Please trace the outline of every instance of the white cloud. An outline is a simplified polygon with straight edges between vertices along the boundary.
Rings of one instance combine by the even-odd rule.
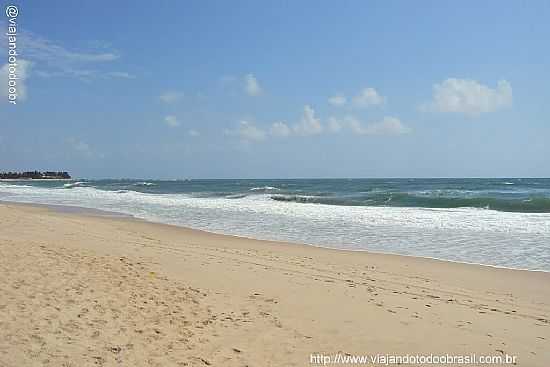
[[[343,127],[342,122],[336,118],[332,117],[330,117],[328,121],[328,129],[330,132],[337,133],[341,131]]]
[[[300,122],[293,127],[294,132],[299,135],[311,135],[320,134],[323,130],[320,120],[315,116],[315,112],[311,106],[307,105],[304,108],[304,113],[302,118]]]
[[[385,103],[385,97],[381,96],[374,88],[364,88],[358,95],[353,98],[353,102],[354,106],[359,108],[363,108],[371,106],[380,105]]]
[[[189,135],[193,137],[197,137],[200,136],[200,132],[198,132],[198,131],[194,129],[190,129],[188,132]]]
[[[26,81],[29,75],[29,71],[31,67],[31,63],[28,61],[22,59],[18,59],[15,68],[16,83],[17,97],[16,102],[25,101],[27,97],[27,92]],[[8,101],[8,86],[9,78],[10,64],[4,64],[0,70],[0,79],[2,86],[0,89],[0,94],[2,98],[2,102]]]
[[[100,51],[85,52],[71,51],[56,43],[45,38],[36,35],[27,31],[19,35],[18,42],[18,46],[25,50],[25,54],[30,58],[33,58],[45,61],[51,63],[57,62],[66,63],[84,63],[107,62],[113,61],[118,59],[119,55],[113,52],[98,52]]]
[[[85,81],[89,81],[97,77],[96,72],[92,70],[78,69],[68,69],[68,68],[61,71],[59,70],[55,71],[50,69],[51,70],[45,70],[43,69],[37,70],[33,73],[39,76],[45,78],[67,77],[71,77]],[[45,64],[40,64],[43,66]]]
[[[88,144],[82,141],[78,141],[74,139],[70,139],[70,142],[75,150],[82,152],[90,152],[90,148]]]
[[[394,117],[384,117],[382,121],[369,124],[364,127],[355,120],[352,126],[352,129],[355,133],[363,135],[397,135],[409,133],[411,129],[403,125],[399,119]]]
[[[115,71],[113,72],[109,72],[105,74],[106,76],[115,78],[128,79],[134,79],[135,77],[135,76],[127,72],[119,72]]]
[[[171,115],[169,115],[164,118],[164,121],[168,126],[173,127],[179,127],[180,125],[180,123],[176,117],[177,116]]]
[[[505,80],[499,81],[494,89],[479,83],[477,80],[449,78],[442,82],[433,86],[433,98],[431,102],[421,106],[421,110],[428,111],[459,113],[474,116],[484,113],[493,112],[503,108],[511,106],[513,97],[511,84]]]
[[[257,127],[252,123],[242,120],[244,121],[240,121],[239,125],[236,129],[227,131],[225,132],[230,135],[234,135],[240,137],[244,141],[263,141],[266,137],[266,133],[261,129]]]
[[[269,137],[287,137],[292,134],[292,130],[286,123],[282,122],[276,122],[272,124],[268,130],[265,130],[248,121],[243,120],[239,122],[238,127],[234,129],[225,131],[225,134],[239,137],[242,140],[246,142],[251,141],[262,141]]]
[[[119,54],[111,50],[107,50],[103,47],[93,46],[84,51],[70,50],[63,46],[53,41],[37,35],[27,30],[19,32],[17,39],[17,48],[20,54],[24,53],[26,59],[36,65],[36,70],[32,73],[42,77],[72,77],[83,80],[90,80],[96,78],[122,78],[127,79],[132,78],[134,76],[124,71],[101,71],[93,67],[99,63],[107,64],[120,58]],[[6,35],[3,32],[0,36],[0,52],[8,44]],[[0,26],[4,29],[6,23],[0,22]]]
[[[363,124],[360,120],[353,116],[349,115],[341,118],[331,117],[327,120],[327,124],[323,126],[320,121],[315,115],[315,112],[311,106],[306,105],[300,122],[291,127],[282,121],[272,123],[268,128],[263,129],[248,121],[240,121],[239,125],[234,129],[225,131],[226,135],[237,136],[244,142],[255,141],[262,141],[270,137],[279,137],[300,136],[317,135],[323,133],[338,133],[343,131],[347,131],[357,135],[398,135],[410,133],[412,130],[401,122],[398,118],[387,116],[380,121],[367,124]]]
[[[329,130],[333,132],[338,132],[344,129],[348,129],[353,133],[359,135],[396,135],[411,133],[411,129],[402,124],[402,123],[398,118],[392,117],[384,117],[382,121],[372,123],[365,125],[363,123],[353,116],[346,116],[346,117],[339,119],[332,117],[329,120]]]
[[[79,139],[72,137],[67,138],[67,142],[72,149],[77,153],[81,155],[83,155],[89,158],[93,158],[96,157],[100,158],[104,158],[104,154],[96,154],[90,146],[89,144]]]
[[[262,89],[259,83],[253,74],[246,74],[244,78],[245,87],[245,92],[250,96],[258,96],[262,93]]]
[[[342,106],[346,104],[347,102],[347,101],[346,97],[340,94],[332,96],[328,100],[329,104],[333,105],[334,106]]]
[[[243,92],[247,95],[252,97],[256,97],[261,95],[264,91],[257,78],[251,73],[250,73],[243,76],[227,75],[220,77],[219,83],[221,87],[234,93],[238,90]]]
[[[366,134],[366,130],[365,128],[359,120],[353,117],[346,117],[344,121],[351,131],[356,134],[363,135],[361,134]]]
[[[184,97],[184,93],[175,91],[169,91],[162,93],[159,97],[159,99],[163,102],[168,104],[173,103],[174,103],[180,100]]]
[[[291,130],[287,124],[283,122],[276,122],[274,123],[273,123],[270,129],[270,134],[277,137],[286,137],[290,135],[292,131]]]

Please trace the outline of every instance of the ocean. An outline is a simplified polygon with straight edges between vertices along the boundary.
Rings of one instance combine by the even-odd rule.
[[[516,178],[470,179],[260,179],[194,180],[96,180],[52,181],[0,181],[0,200],[9,201],[83,207],[121,213],[152,221],[178,225],[220,233],[262,239],[277,240],[350,250],[360,250],[435,258],[454,261],[522,269],[550,271],[550,179]]]

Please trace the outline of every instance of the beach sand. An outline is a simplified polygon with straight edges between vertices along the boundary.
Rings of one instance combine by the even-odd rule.
[[[48,208],[2,203],[0,209],[0,366],[311,366],[316,355],[431,354],[516,356],[517,365],[547,367],[550,362],[550,273],[521,271],[402,256],[332,250],[309,246],[239,238],[131,219],[54,211]]]

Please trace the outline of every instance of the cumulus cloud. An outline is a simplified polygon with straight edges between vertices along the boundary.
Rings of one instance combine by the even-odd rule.
[[[282,122],[276,122],[271,125],[270,131],[270,135],[278,137],[285,137],[289,136],[292,132],[290,128],[286,123]]]
[[[421,106],[421,110],[430,111],[456,113],[460,113],[472,116],[496,111],[503,108],[511,106],[513,97],[511,84],[505,80],[499,80],[495,89],[482,84],[475,80],[465,79],[450,78],[433,86],[433,97],[432,101]]]
[[[255,126],[254,124],[244,120],[239,122],[238,127],[233,130],[226,131],[227,134],[237,136],[242,139],[240,140],[247,141],[261,141],[265,139],[266,135],[265,131]]]
[[[367,124],[363,124],[360,120],[353,116],[347,116],[340,119],[332,117],[329,120],[329,130],[333,132],[338,132],[344,129],[347,129],[353,133],[359,135],[398,135],[410,133],[411,129],[407,127],[396,117],[384,117],[382,121]]]
[[[173,128],[181,126],[180,125],[180,123],[176,116],[172,115],[169,115],[164,118],[164,123],[170,127],[174,127]]]
[[[330,117],[328,120],[328,124],[327,128],[329,132],[336,133],[340,132],[343,129],[344,125],[342,121],[334,117]]]
[[[232,92],[241,91],[247,95],[252,97],[256,97],[262,95],[264,91],[258,80],[254,74],[250,73],[249,74],[236,76],[234,75],[226,75],[220,78],[219,82],[221,87],[228,90]]]
[[[345,96],[339,94],[333,96],[328,99],[329,104],[333,105],[334,106],[344,106],[347,102],[347,100]]]
[[[364,124],[359,119],[354,116],[350,115],[343,117],[330,117],[324,126],[316,116],[312,106],[306,105],[300,122],[292,126],[284,122],[280,121],[272,123],[269,127],[261,128],[250,122],[246,121],[240,121],[239,125],[234,129],[225,131],[226,135],[237,136],[244,142],[257,141],[262,141],[271,137],[308,136],[322,134],[333,134],[346,131],[353,134],[360,135],[398,135],[410,133],[412,130],[406,126],[396,117],[386,116],[380,121]]]
[[[358,95],[353,98],[353,103],[355,107],[362,108],[367,108],[365,107],[380,105],[385,103],[385,97],[381,96],[374,88],[364,88]]]
[[[382,121],[369,124],[363,127],[359,124],[353,124],[352,129],[355,133],[363,135],[397,135],[409,133],[411,129],[403,125],[399,119],[394,117],[384,117]]]
[[[28,78],[31,66],[30,62],[22,59],[18,59],[14,74],[17,79],[15,79],[16,85],[15,87],[17,91],[17,102],[25,101],[27,97],[27,89],[26,82]],[[0,88],[0,94],[2,97],[2,101],[8,101],[8,86],[10,74],[9,75],[10,68],[10,64],[4,64],[0,70],[0,80],[2,84],[2,88]]]
[[[180,100],[184,97],[184,93],[175,91],[167,91],[163,93],[158,97],[160,101],[167,104],[174,103]]]
[[[200,136],[200,132],[198,132],[198,131],[194,129],[190,129],[188,132],[189,135],[193,137],[197,137]]]
[[[258,81],[253,74],[246,74],[244,78],[244,88],[246,93],[250,96],[258,96],[262,93],[262,89]]]
[[[260,127],[258,127],[253,123],[244,120],[239,122],[239,125],[234,129],[224,131],[228,135],[240,137],[239,138],[244,141],[262,141],[269,137],[275,137],[280,138],[287,137],[293,134],[293,130],[284,122],[276,122],[272,123],[268,129],[264,129]]]
[[[293,127],[294,132],[299,135],[313,135],[322,133],[323,128],[319,119],[315,116],[315,112],[311,106],[307,105],[304,108],[303,116],[300,122]]]

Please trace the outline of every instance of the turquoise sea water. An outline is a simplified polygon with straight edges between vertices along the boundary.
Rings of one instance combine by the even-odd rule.
[[[282,180],[176,180],[172,181],[136,180],[25,181],[0,183],[0,200],[78,206],[119,212],[150,220],[224,233],[257,238],[290,241],[345,249],[378,251],[518,268],[550,271],[550,179],[500,178],[496,179],[308,179]]]

